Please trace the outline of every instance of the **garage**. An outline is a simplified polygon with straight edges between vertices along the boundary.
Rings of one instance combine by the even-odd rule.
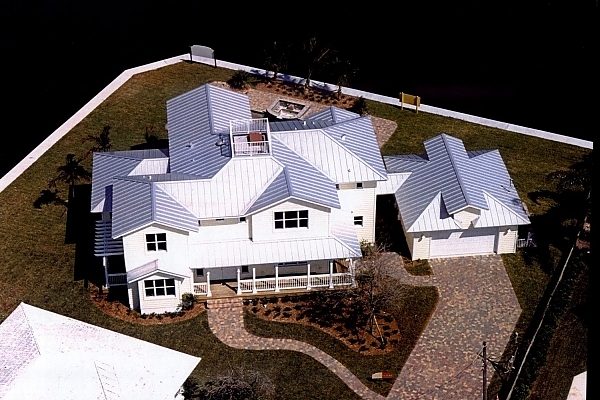
[[[496,248],[496,239],[498,232],[498,228],[482,228],[480,229],[473,229],[453,231],[444,231],[432,232],[430,248],[430,258],[461,256],[494,253]]]

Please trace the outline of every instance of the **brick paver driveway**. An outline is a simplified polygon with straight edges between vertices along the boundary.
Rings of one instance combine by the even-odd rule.
[[[401,259],[397,254],[388,253],[383,256],[391,265],[396,265],[397,277],[409,285],[433,285],[438,288],[440,295],[439,303],[430,321],[399,375],[387,398],[392,399],[448,399],[457,400],[481,398],[481,361],[477,355],[484,341],[488,341],[488,356],[493,359],[499,358],[509,339],[521,311],[500,256],[496,255],[430,260],[435,275],[431,277],[417,277],[408,275],[402,266]],[[326,366],[358,394],[367,399],[378,399],[383,398],[368,389],[344,367],[330,356],[308,344],[288,339],[268,339],[255,337],[247,333],[243,326],[243,315],[240,299],[231,299],[224,301],[209,301],[209,324],[214,334],[231,347],[259,350],[282,349],[298,351],[311,356]]]
[[[500,255],[490,255],[443,259],[429,260],[435,275],[432,279],[426,277],[425,282],[434,284],[438,288],[440,295],[439,303],[429,323],[407,361],[387,398],[392,399],[475,399],[481,397],[482,384],[481,369],[481,359],[476,356],[481,349],[483,341],[487,341],[488,356],[493,359],[499,358],[508,342],[521,311]]]

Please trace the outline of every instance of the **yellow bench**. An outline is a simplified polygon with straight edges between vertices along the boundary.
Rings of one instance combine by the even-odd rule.
[[[418,113],[418,109],[420,105],[420,97],[411,95],[401,92],[400,91],[400,96],[401,109],[403,109],[404,104],[408,104],[416,106],[415,107],[416,112]]]

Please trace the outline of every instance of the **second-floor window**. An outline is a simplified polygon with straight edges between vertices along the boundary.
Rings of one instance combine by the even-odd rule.
[[[146,245],[148,251],[160,251],[158,250],[166,251],[167,249],[166,237],[166,233],[158,233],[154,234],[146,234]]]
[[[308,210],[299,210],[301,211],[296,211],[274,212],[274,219],[275,229],[281,229],[296,228],[303,227],[308,228]]]

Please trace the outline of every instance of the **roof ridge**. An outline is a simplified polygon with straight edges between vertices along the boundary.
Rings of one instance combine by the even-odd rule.
[[[41,351],[37,342],[36,335],[35,335],[33,327],[27,315],[25,307],[22,307],[25,305],[30,306],[22,301],[19,305],[23,313],[23,315],[28,326],[30,331],[31,331],[34,344],[39,355],[41,355]]]
[[[214,122],[212,112],[212,103],[211,99],[210,90],[211,85],[207,83],[207,84],[203,85],[205,86],[205,92],[207,104],[208,113],[208,120],[210,127],[210,134],[214,136]]]
[[[467,205],[471,205],[466,189],[464,187],[463,177],[459,171],[459,167],[454,159],[453,154],[449,149],[448,143],[449,145],[448,139],[449,135],[443,133],[439,135],[441,136],[444,146],[449,158],[452,165],[452,168],[458,181],[459,187],[467,204]],[[462,144],[462,140],[458,139]],[[464,142],[463,145],[464,148]]]

